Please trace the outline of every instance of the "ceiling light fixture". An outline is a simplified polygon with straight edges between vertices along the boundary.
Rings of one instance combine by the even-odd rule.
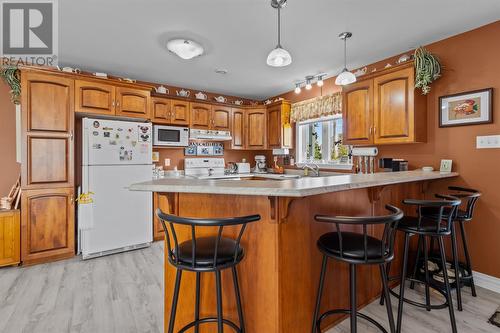
[[[322,87],[324,84],[324,78],[325,78],[327,74],[326,73],[323,73],[315,75],[310,75],[306,76],[304,80],[295,82],[295,87],[294,92],[298,95],[301,91],[302,86],[303,88],[304,86],[306,90],[311,90],[313,86],[313,83],[316,83],[318,87]]]
[[[306,82],[305,89],[307,90],[311,90],[312,88],[312,84],[311,82],[314,78],[314,76],[306,76]]]
[[[323,77],[321,74],[319,77],[318,75],[317,85],[318,87],[322,87],[324,84]]]
[[[347,64],[346,66],[347,61],[346,48],[347,39],[351,37],[352,37],[352,33],[348,32],[344,32],[340,34],[339,33],[339,38],[344,41],[344,68],[340,74],[336,77],[335,84],[338,85],[347,85],[356,82],[356,76],[347,69]]]
[[[296,94],[300,94],[301,90],[300,83],[296,83],[296,86],[294,91]]]
[[[198,43],[194,41],[186,39],[173,39],[168,41],[166,46],[168,50],[181,58],[187,60],[200,56],[204,53],[203,47]]]
[[[228,70],[226,69],[221,69],[217,68],[219,69],[215,69],[215,73],[219,74],[224,75],[228,73]]]
[[[276,48],[272,50],[269,54],[267,58],[267,65],[274,67],[282,67],[287,66],[291,64],[292,60],[290,53],[281,46],[281,31],[280,12],[281,8],[286,7],[287,0],[271,0],[271,6],[277,9],[278,13],[278,42]]]

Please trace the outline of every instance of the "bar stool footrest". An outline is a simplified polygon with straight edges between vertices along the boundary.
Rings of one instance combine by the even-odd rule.
[[[415,301],[406,298],[402,298],[404,302],[421,308],[427,309],[427,305],[423,303]],[[430,309],[443,309],[448,307],[448,303],[447,301],[441,304],[432,304],[430,305]],[[441,294],[446,300],[446,291],[442,290],[436,286],[429,283],[429,287]],[[416,283],[421,284],[425,284],[425,281],[422,281],[418,279],[414,279],[407,277],[406,279],[407,281]],[[399,294],[394,291],[395,290],[389,289],[389,291],[392,295],[398,299],[399,299]],[[391,281],[396,280],[400,281],[400,277],[389,277],[388,280]]]
[[[335,309],[326,312],[322,314],[319,318],[316,323],[317,323],[316,326],[319,333],[320,331],[320,325],[322,320],[331,315],[338,314],[351,314],[351,311],[348,309]],[[366,320],[371,323],[384,333],[388,333],[388,331],[379,323],[374,319],[362,313],[358,312],[356,314],[357,318],[358,317]]]
[[[189,323],[183,327],[177,333],[181,333],[185,332],[191,328],[196,326],[196,324],[213,323],[213,322],[217,323],[218,320],[217,317],[204,317],[206,318],[201,318],[197,320],[195,320]],[[234,331],[238,333],[242,333],[243,332],[240,327],[239,327],[233,322],[229,320],[225,319],[223,319],[223,324],[227,325],[234,329]]]

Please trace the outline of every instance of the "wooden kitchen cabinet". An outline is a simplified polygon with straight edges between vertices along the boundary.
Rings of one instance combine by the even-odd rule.
[[[71,257],[75,255],[74,191],[72,187],[69,188],[27,190],[22,192],[21,201],[22,206],[21,225],[21,259],[24,264],[32,264],[46,262]]]
[[[344,88],[342,93],[343,97],[344,144],[360,145],[375,144],[396,144],[422,142],[426,142],[426,98],[419,90],[415,90],[414,83],[414,72],[413,63],[408,63],[376,74],[365,80],[359,81]]]
[[[150,117],[150,91],[146,90],[139,89],[126,87],[116,87],[116,115],[121,116],[138,118],[149,119]]]
[[[172,100],[171,105],[172,115],[171,120],[171,124],[176,125],[183,125],[188,126],[190,122],[190,103],[186,101],[174,100]]]
[[[245,149],[246,147],[245,140],[246,128],[245,113],[244,109],[236,108],[232,108],[232,130],[231,134],[232,136],[231,149]]]
[[[269,149],[289,148],[293,148],[293,137],[292,128],[290,122],[290,115],[291,107],[289,102],[280,102],[267,108],[267,145]]]
[[[150,110],[150,91],[147,87],[121,86],[89,80],[75,80],[75,112],[82,113],[116,116],[130,117],[135,118],[148,119],[151,117]]]
[[[344,144],[359,145],[373,143],[372,129],[373,117],[373,80],[357,81],[344,88],[342,93],[343,97],[342,101],[343,105],[343,130]]]
[[[189,102],[167,99],[165,98],[153,97],[151,101],[151,118],[154,123],[166,124],[179,125],[189,125],[190,113],[189,106]]]
[[[20,214],[19,210],[0,210],[0,267],[14,265],[20,264]]]
[[[81,80],[75,80],[75,112],[109,115],[115,115],[115,87],[110,84]]]
[[[178,200],[178,193],[162,193],[154,192],[153,195],[153,237],[154,241],[163,240],[165,236],[164,230],[161,222],[156,214],[156,211],[159,207],[165,214],[178,214],[178,210],[177,206]]]
[[[22,189],[66,187],[74,186],[74,178],[74,89],[73,80],[62,76],[50,75],[27,71],[23,71],[21,75],[22,92],[22,137],[21,144],[22,158],[21,169]]]
[[[198,129],[211,130],[222,130],[229,131],[231,126],[231,109],[230,107],[214,105],[202,103],[191,103],[191,114],[190,127]]]
[[[268,148],[266,147],[267,125],[266,127],[267,114],[266,109],[251,109],[246,112],[246,128],[247,126],[246,134],[246,148],[252,150],[262,150]]]
[[[198,129],[203,129],[207,130],[211,128],[211,119],[212,107],[210,104],[198,103],[191,103],[190,110],[191,115],[190,123],[190,127]]]
[[[211,129],[216,130],[230,131],[231,127],[231,120],[232,114],[231,109],[230,107],[213,105],[212,108],[212,112],[211,116],[212,120]]]

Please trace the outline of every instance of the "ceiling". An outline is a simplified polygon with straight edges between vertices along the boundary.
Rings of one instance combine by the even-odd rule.
[[[267,0],[65,0],[59,2],[59,64],[79,67],[84,70],[99,71],[143,80],[256,99],[263,99],[294,89],[293,83],[309,75],[325,72],[332,77],[343,68],[343,43],[336,37],[340,32],[351,31],[353,36],[348,43],[348,68],[356,68],[385,58],[480,26],[500,19],[500,1],[496,0],[313,0],[289,0],[286,8],[282,10],[282,45],[292,53],[293,65],[283,68],[273,68],[266,65],[267,54],[275,47],[277,39],[277,13]],[[189,62],[176,57],[166,50],[166,41],[175,37],[184,37],[196,40],[204,46],[206,54]],[[228,69],[228,74],[223,75],[214,73],[216,68]]]

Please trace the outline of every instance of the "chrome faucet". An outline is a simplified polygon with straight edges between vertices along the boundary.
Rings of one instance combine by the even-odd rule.
[[[302,170],[304,170],[304,171],[308,169],[312,171],[315,177],[319,177],[320,173],[319,166],[317,164],[313,163],[309,164],[305,164],[302,166]]]

